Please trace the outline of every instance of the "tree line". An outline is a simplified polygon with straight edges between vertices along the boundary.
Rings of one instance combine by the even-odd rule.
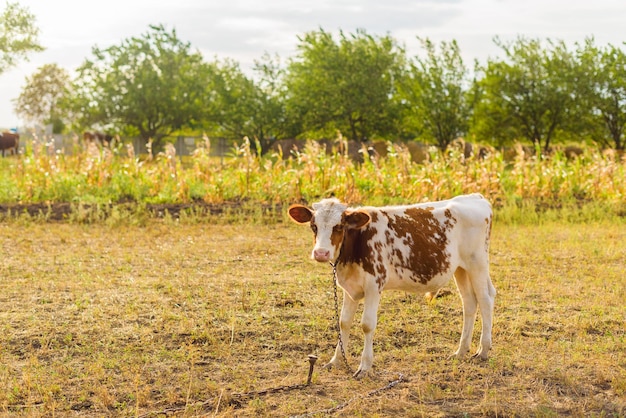
[[[52,124],[56,133],[94,128],[125,136],[138,136],[159,148],[166,136],[203,132],[210,136],[257,139],[264,149],[280,138],[334,139],[339,132],[346,139],[364,142],[374,140],[414,140],[434,144],[444,151],[457,137],[500,147],[518,141],[548,150],[554,143],[588,142],[603,148],[626,149],[626,56],[620,47],[612,45],[598,46],[592,37],[570,47],[560,40],[519,38],[509,42],[493,39],[503,54],[484,63],[474,62],[472,69],[463,61],[457,41],[436,43],[421,37],[421,54],[409,57],[404,47],[390,35],[376,36],[362,30],[334,35],[320,28],[299,36],[295,55],[284,61],[267,53],[257,60],[250,75],[243,71],[238,63],[229,59],[206,60],[190,43],[180,39],[175,29],[168,29],[163,25],[151,25],[143,35],[122,40],[119,44],[106,48],[92,47],[92,53],[73,74],[55,64],[44,65],[27,79],[24,89],[14,103],[16,113],[33,124]]]

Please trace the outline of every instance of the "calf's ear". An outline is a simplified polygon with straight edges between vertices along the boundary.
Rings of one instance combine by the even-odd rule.
[[[345,220],[346,224],[349,228],[358,229],[363,227],[370,223],[371,219],[370,215],[366,212],[359,210],[354,211],[350,211],[345,213]]]
[[[313,215],[312,211],[308,208],[301,205],[295,204],[288,207],[288,213],[291,219],[297,223],[301,224],[305,223],[310,222]]]

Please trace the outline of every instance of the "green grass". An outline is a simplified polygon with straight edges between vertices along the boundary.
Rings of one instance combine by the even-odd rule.
[[[306,382],[308,367],[307,354],[318,354],[320,365],[330,359],[335,341],[330,267],[308,260],[312,238],[308,229],[286,222],[267,224],[217,224],[190,219],[147,220],[137,227],[126,221],[114,224],[42,223],[20,217],[0,223],[0,242],[3,258],[0,267],[0,410],[4,416],[156,416],[172,410],[178,416],[289,416],[331,408],[353,399],[337,416],[538,416],[626,416],[626,283],[624,279],[626,254],[626,227],[610,222],[574,223],[543,218],[540,224],[508,222],[495,223],[491,249],[492,275],[497,291],[493,349],[487,362],[450,360],[449,355],[456,349],[462,325],[461,303],[452,283],[453,294],[427,303],[420,295],[384,293],[375,340],[375,375],[357,382],[341,371],[316,368],[312,387],[231,403],[232,394]],[[356,368],[363,338],[358,326],[354,327],[348,361]],[[364,396],[396,378],[400,372],[409,380],[373,396]]]

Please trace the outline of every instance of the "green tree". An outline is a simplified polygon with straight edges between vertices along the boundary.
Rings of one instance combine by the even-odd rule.
[[[63,120],[64,116],[64,112],[61,103],[64,98],[67,97],[71,82],[69,73],[64,69],[55,64],[46,64],[38,69],[34,74],[26,78],[26,84],[19,96],[14,102],[14,108],[17,115],[32,123],[40,125],[53,124],[53,131],[58,134],[62,131],[64,124]]]
[[[467,69],[464,64],[456,40],[449,43],[442,42],[438,52],[434,44],[428,39],[420,39],[422,46],[426,53],[424,57],[416,56],[410,64],[408,76],[402,79],[399,96],[405,110],[404,124],[407,131],[415,132],[419,136],[435,142],[441,150],[445,150],[452,141],[466,134],[471,110],[471,102],[468,96],[470,82]]]
[[[397,114],[394,110],[391,98],[395,92],[395,82],[402,73],[404,65],[404,51],[391,36],[377,37],[369,35],[362,29],[349,36],[340,31],[339,42],[335,41],[330,33],[321,30],[307,33],[299,39],[298,55],[288,63],[284,89],[288,93],[285,104],[288,117],[298,123],[291,126],[292,134],[301,133],[311,138],[334,136],[339,129],[347,139],[364,141],[376,136],[395,135],[397,124]]]
[[[271,143],[278,138],[287,136],[288,131],[285,104],[286,93],[284,81],[285,70],[281,67],[279,57],[266,54],[259,60],[256,59],[254,69],[256,76],[256,83],[259,92],[258,103],[258,110],[255,114],[256,125],[259,127],[257,136],[261,141],[263,148],[267,149]]]
[[[213,63],[211,67],[210,81],[207,85],[207,110],[205,121],[217,135],[223,135],[233,138],[240,139],[245,136],[258,140],[264,149],[268,147],[271,140],[280,134],[280,125],[283,120],[283,108],[279,82],[281,71],[277,62],[272,60],[269,56],[265,56],[262,61],[255,62],[255,71],[259,76],[257,81],[244,74],[237,63],[229,60]]]
[[[27,8],[21,6],[17,3],[6,3],[6,7],[0,15],[0,61],[3,63],[0,66],[0,74],[14,66],[21,60],[28,60],[28,53],[44,51],[44,48],[38,43],[39,29],[35,25],[35,16],[29,12]]]
[[[595,46],[593,39],[587,39],[584,46],[578,48],[578,55],[581,71],[579,87],[583,92],[581,99],[576,103],[581,111],[583,126],[580,131],[586,132],[595,141],[603,147],[610,147],[620,150],[626,149],[626,54],[620,49],[612,45],[602,48]]]
[[[178,130],[198,126],[203,116],[206,84],[210,73],[199,52],[192,51],[189,43],[181,41],[174,30],[168,31],[160,25],[154,26],[144,35],[124,40],[121,44],[104,49],[93,48],[94,59],[85,61],[78,71],[78,75],[73,90],[72,108],[80,116],[79,123],[83,127],[97,126],[107,130],[113,129],[130,134],[138,134],[144,141],[153,140],[153,149],[158,150],[163,146],[163,138]]]
[[[574,117],[573,111],[576,98],[576,77],[577,63],[574,54],[568,50],[563,41],[553,42],[548,40],[549,48],[544,48],[539,40],[530,40],[521,37],[508,45],[496,38],[495,43],[502,48],[506,57],[505,61],[490,59],[485,67],[479,69],[482,73],[482,78],[476,83],[480,98],[475,108],[473,132],[479,137],[490,139],[498,145],[517,139],[525,139],[535,146],[548,150],[552,141],[559,135],[569,131]]]

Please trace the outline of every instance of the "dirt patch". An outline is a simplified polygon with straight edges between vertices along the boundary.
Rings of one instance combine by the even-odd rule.
[[[0,218],[14,217],[23,215],[27,215],[33,217],[47,217],[52,220],[63,220],[68,218],[72,211],[72,206],[68,203],[56,203],[52,204],[40,203],[35,203],[31,204],[18,204],[0,205]]]
[[[202,201],[190,203],[146,204],[139,204],[134,202],[110,204],[74,204],[65,202],[55,203],[0,204],[0,219],[23,216],[27,216],[47,221],[59,222],[84,219],[106,219],[114,213],[141,214],[156,218],[162,218],[169,217],[177,219],[184,215],[204,217],[228,215],[233,216],[251,216],[258,215],[279,221],[282,217],[283,205],[253,204],[249,202],[237,202],[207,203]]]

